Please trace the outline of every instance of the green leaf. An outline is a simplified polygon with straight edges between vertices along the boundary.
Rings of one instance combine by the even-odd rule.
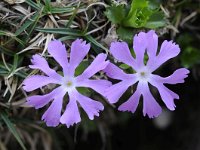
[[[152,9],[151,11],[148,7],[148,1],[144,0],[133,0],[131,4],[131,8],[129,12],[127,17],[124,19],[123,24],[125,26],[130,27],[139,28],[144,26],[151,15],[152,13]]]
[[[39,12],[36,13],[29,19],[18,29],[16,30],[15,35],[17,36],[24,31],[33,23],[34,23],[34,19],[35,21],[39,14]]]
[[[73,12],[75,10],[74,7],[52,7],[51,9],[51,13],[54,14],[66,13]]]
[[[130,66],[126,64],[121,64],[119,67],[125,70],[130,68]]]
[[[115,24],[121,24],[121,22],[125,17],[126,14],[125,5],[117,5],[119,6],[114,5],[113,6],[107,7],[106,12],[105,10],[105,14],[110,21]]]
[[[78,91],[79,92],[84,95],[89,96],[91,96],[91,92],[88,88],[82,87],[76,87],[76,88]]]
[[[124,41],[128,42],[130,45],[132,43],[133,39],[134,32],[132,28],[126,28],[121,26],[117,29],[117,33],[121,40],[122,39]]]
[[[23,42],[23,41],[16,37],[16,35],[10,32],[6,31],[4,31],[0,30],[0,35],[6,36],[10,37],[19,43],[23,46],[26,44]],[[7,43],[3,45],[5,45],[9,42],[5,42]]]
[[[106,51],[107,53],[108,49],[94,39],[92,36],[88,35],[89,36],[85,36],[85,40],[86,39],[92,43],[92,47],[94,45]],[[103,51],[97,51],[94,47],[95,52],[98,54]]]
[[[16,54],[14,56],[13,66],[13,70],[15,70],[18,66],[19,60],[19,56],[20,55]]]
[[[83,35],[80,30],[71,29],[67,28],[36,28],[37,31],[48,33],[60,34],[65,35],[75,36],[78,37],[83,36]]]
[[[13,51],[6,48],[0,45],[0,52],[1,52],[9,56],[13,56],[15,53]]]
[[[0,74],[3,75],[9,75],[10,73],[8,69],[7,71],[7,69],[1,61],[0,64]],[[19,71],[14,74],[22,78],[26,78],[28,75],[29,74],[22,70]],[[9,68],[13,68],[13,65],[7,63],[7,64]]]
[[[82,61],[76,69],[75,72],[75,76],[77,76],[83,73],[84,70],[89,66],[89,62],[87,61]]]
[[[163,12],[159,11],[160,7],[159,8],[159,3],[154,0],[150,1],[144,0],[133,0],[131,4],[131,7],[127,17],[123,20],[123,26],[128,27],[139,28],[144,27],[153,29],[165,26],[166,24],[166,20]]]
[[[165,26],[166,24],[167,23],[165,18],[163,12],[156,12],[152,14],[147,22],[145,26],[147,28],[153,29]]]
[[[30,36],[34,30],[39,20],[42,15],[43,10],[43,6],[39,11],[37,16],[36,17],[36,18],[33,23],[32,26],[31,25],[28,31],[27,32],[28,34],[25,39],[26,43],[28,40],[31,36]]]
[[[74,40],[78,37],[72,36],[62,36],[64,37],[60,37],[59,40],[63,41],[70,40]]]
[[[2,113],[1,112],[1,117],[9,129],[10,131],[14,136],[22,148],[24,150],[26,150],[26,148],[21,139],[19,134],[13,124],[9,119],[7,115],[8,114]]]
[[[29,6],[30,6],[37,10],[40,10],[41,6],[36,3],[32,0],[27,0],[25,1],[28,5]]]
[[[52,8],[50,4],[50,0],[46,0],[44,1],[45,3],[44,8],[44,12],[47,14],[51,12],[51,8]]]
[[[79,9],[80,5],[80,4],[79,2],[77,6],[73,11],[73,13],[66,25],[66,28],[69,28],[71,25]]]
[[[159,8],[160,7],[160,3],[156,0],[149,0],[148,3],[148,7],[153,10],[155,10]]]
[[[189,46],[188,48],[187,46],[186,50],[185,48],[181,56],[181,62],[183,66],[188,68],[191,67],[196,64],[200,63],[200,53],[199,49]]]

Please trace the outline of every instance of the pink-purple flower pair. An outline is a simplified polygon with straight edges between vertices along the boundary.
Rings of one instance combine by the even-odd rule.
[[[94,119],[94,116],[99,116],[99,111],[103,110],[104,106],[99,102],[85,96],[79,93],[76,88],[79,87],[85,87],[90,88],[107,98],[110,103],[116,103],[119,99],[128,88],[134,84],[138,84],[135,93],[131,96],[129,100],[122,104],[118,110],[135,112],[141,96],[143,97],[143,114],[147,115],[151,118],[157,116],[161,113],[161,108],[150,92],[149,85],[150,84],[157,88],[163,101],[170,110],[174,110],[175,108],[174,99],[179,99],[178,95],[167,88],[164,84],[172,84],[183,83],[189,72],[187,69],[181,68],[174,72],[170,77],[163,78],[152,73],[163,63],[179,54],[180,50],[178,46],[170,41],[164,41],[161,46],[161,50],[157,53],[158,37],[153,30],[146,33],[141,32],[134,37],[133,47],[136,57],[132,57],[130,50],[125,42],[114,42],[111,44],[110,51],[113,56],[118,60],[132,67],[136,73],[132,74],[127,74],[115,65],[106,60],[106,54],[99,54],[85,71],[80,76],[74,76],[75,70],[87,54],[90,48],[90,45],[79,39],[74,41],[71,46],[70,58],[68,62],[67,52],[64,45],[60,41],[56,40],[49,43],[48,48],[49,53],[61,66],[63,70],[63,76],[59,74],[54,70],[50,68],[46,60],[39,55],[34,55],[31,61],[33,65],[29,68],[41,70],[46,75],[35,75],[31,76],[25,80],[23,88],[28,92],[36,89],[51,83],[59,85],[58,87],[51,92],[45,95],[38,95],[27,97],[27,104],[35,107],[36,108],[40,108],[46,105],[51,101],[53,102],[41,118],[46,122],[47,126],[56,126],[60,123],[68,125],[67,127],[81,121],[78,104],[84,109],[90,119]],[[101,70],[105,70],[104,71],[108,77],[120,80],[120,82],[114,85],[109,81],[101,79],[97,80],[89,78]],[[69,101],[63,114],[62,111],[63,99],[67,92],[69,99]],[[144,56],[146,51],[148,55],[148,60],[146,64],[144,64]]]

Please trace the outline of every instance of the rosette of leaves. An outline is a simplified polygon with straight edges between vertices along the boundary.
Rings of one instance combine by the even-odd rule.
[[[132,0],[131,4],[129,5],[120,4],[118,5],[114,4],[106,8],[105,14],[107,17],[112,23],[117,25],[117,33],[121,39],[131,43],[132,39],[133,31],[134,28],[143,28],[154,29],[158,28],[163,27],[166,25],[166,19],[164,13],[160,10],[159,3],[153,0],[154,1],[142,0]]]

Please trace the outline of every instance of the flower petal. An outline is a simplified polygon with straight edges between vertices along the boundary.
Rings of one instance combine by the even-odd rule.
[[[43,120],[46,122],[47,126],[51,126],[54,127],[58,126],[60,122],[61,112],[62,108],[63,98],[65,94],[65,92],[63,91],[58,94],[54,96],[54,99],[52,103],[45,113],[43,114],[42,119]]]
[[[177,98],[177,95],[164,86],[163,84],[156,81],[151,80],[150,83],[157,88],[159,92],[162,99],[166,105],[168,109],[173,110],[175,110],[174,98]]]
[[[179,99],[179,95],[175,93],[166,87],[165,86],[165,90],[171,95],[173,99]]]
[[[177,70],[171,75],[169,77],[163,78],[163,83],[171,84],[184,83],[184,79],[188,77],[189,71],[190,70],[183,68],[181,68]]]
[[[128,99],[129,100],[123,103],[123,104],[119,106],[118,110],[123,111],[129,111],[133,113],[137,110],[136,109],[138,106],[141,95],[140,91],[136,90],[134,94]]]
[[[27,96],[27,100],[26,104],[34,107],[37,109],[43,107],[51,101],[56,96],[54,95],[60,94],[61,88],[59,87],[55,89],[51,92],[45,95],[36,95],[28,97]]]
[[[136,80],[135,78],[135,81],[133,80],[128,79],[130,80],[124,80],[112,86],[107,89],[105,94],[106,96],[106,97],[110,103],[116,103],[127,89],[128,89],[128,87],[134,84],[135,84]]]
[[[64,44],[62,44],[62,42],[58,40],[53,40],[55,41],[51,41],[48,45],[48,51],[58,63],[62,66],[64,74],[67,74],[68,69],[68,65],[67,52]]]
[[[138,90],[140,90],[143,96],[143,115],[146,116],[146,114],[150,117],[148,118],[153,118],[158,116],[161,112],[162,110],[161,108],[154,98],[150,92],[149,87],[147,82],[142,82],[144,83],[139,82],[138,85]]]
[[[134,68],[135,68],[135,61],[131,54],[128,46],[127,43],[123,42],[112,42],[111,44],[110,51],[113,56],[118,60]]]
[[[77,101],[79,102],[81,106],[87,114],[90,120],[93,120],[94,118],[94,116],[99,116],[99,111],[102,111],[104,108],[104,106],[99,102],[91,99],[81,94],[76,91],[75,93],[76,95]]]
[[[147,33],[141,32],[139,34],[134,36],[133,47],[136,57],[136,62],[137,66],[136,70],[141,67],[144,66],[144,56],[147,45],[147,41],[146,34]]]
[[[80,115],[77,104],[76,98],[73,92],[69,92],[69,102],[66,107],[65,111],[62,116],[61,115],[60,121],[62,124],[66,124],[67,127],[69,127],[75,123],[76,124],[81,121]]]
[[[46,76],[38,75],[33,75],[29,77],[24,80],[23,85],[24,85],[23,88],[25,91],[29,92],[39,88],[48,84],[52,83],[59,84],[59,81],[58,81],[54,79]]]
[[[97,55],[97,56],[93,61],[87,69],[86,67],[86,69],[80,76],[76,77],[80,79],[85,79],[89,78],[101,70],[103,70],[109,63],[109,61],[105,61],[105,60],[107,56],[107,55],[102,53],[102,54]]]
[[[55,78],[53,79],[61,80],[62,77],[58,74],[57,75],[56,71],[50,68],[46,60],[41,56],[37,54],[35,56],[34,54],[31,60],[31,61],[33,65],[29,65],[30,68],[34,69],[38,69],[42,71],[47,75],[50,77]]]
[[[130,79],[130,75],[125,73],[124,71],[112,63],[109,63],[105,69],[103,70],[106,74],[108,77],[115,79],[121,80],[126,79]]]
[[[53,98],[52,94],[47,94],[45,95],[36,95],[28,97],[27,100],[26,104],[34,107],[37,109],[43,107],[50,102]]]
[[[100,94],[104,96],[105,94],[106,89],[112,85],[113,84],[109,81],[105,80],[84,80],[80,82],[78,84],[77,82],[77,87],[88,87],[94,90]]]
[[[151,31],[147,32],[146,36],[148,44],[147,45],[147,53],[149,57],[149,59],[154,59],[157,53],[158,43],[158,36],[155,32],[154,30],[149,30]]]
[[[76,68],[81,62],[87,54],[90,48],[90,44],[86,44],[86,41],[83,41],[82,39],[78,39],[74,41],[71,46],[70,59],[70,64],[69,68],[70,72],[70,75],[74,75],[74,72]]]
[[[150,60],[152,61],[148,61],[147,65],[152,71],[153,72],[155,70],[161,65],[168,60],[176,56],[180,53],[180,49],[179,46],[174,43],[171,42],[173,41],[166,41],[166,40],[162,43],[161,48],[159,54],[153,59]]]

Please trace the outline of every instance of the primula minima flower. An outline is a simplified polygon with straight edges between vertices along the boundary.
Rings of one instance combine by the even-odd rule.
[[[161,108],[152,95],[149,88],[149,84],[157,88],[163,101],[169,110],[174,110],[175,108],[174,99],[179,99],[178,95],[166,87],[164,84],[172,84],[183,83],[189,72],[187,69],[183,68],[176,70],[173,74],[168,77],[161,77],[152,73],[158,68],[158,67],[168,60],[178,55],[180,51],[180,47],[171,41],[166,41],[166,40],[162,43],[161,48],[159,52],[157,51],[158,45],[158,37],[153,30],[146,33],[141,32],[134,37],[133,46],[134,51],[136,58],[132,57],[131,53],[128,46],[126,42],[115,42],[111,43],[110,51],[113,56],[119,61],[124,63],[130,66],[134,69],[136,73],[132,74],[127,74],[122,70],[113,64],[111,62],[104,70],[109,77],[115,79],[122,80],[120,82],[108,88],[106,95],[110,103],[116,103],[125,91],[131,86],[137,83],[137,87],[134,93],[126,102],[119,106],[119,111],[130,111],[134,113],[138,105],[140,97],[143,96],[143,115],[145,116],[146,114],[151,118],[158,116],[161,112]],[[146,64],[144,62],[144,56],[146,52],[148,56],[148,60]]]
[[[48,51],[51,56],[60,64],[63,70],[63,77],[54,70],[50,68],[47,62],[44,58],[37,54],[32,57],[30,68],[35,69],[39,69],[47,75],[33,75],[26,79],[23,83],[24,84],[23,89],[28,92],[39,88],[51,83],[59,85],[53,91],[45,95],[37,95],[31,96],[27,98],[27,104],[32,106],[37,109],[42,107],[46,105],[51,101],[52,101],[51,105],[43,115],[41,119],[46,122],[47,126],[57,126],[60,122],[67,125],[67,127],[81,121],[77,103],[77,101],[87,114],[90,120],[94,119],[94,116],[99,116],[99,111],[103,110],[104,106],[99,102],[85,96],[81,94],[77,91],[76,87],[86,87],[91,88],[100,94],[104,95],[106,89],[111,86],[111,82],[102,79],[96,80],[92,79],[88,79],[101,70],[102,70],[108,65],[109,61],[105,61],[107,54],[99,54],[93,61],[90,65],[82,74],[78,76],[74,77],[75,70],[87,54],[90,48],[90,44],[86,44],[86,42],[81,40],[82,39],[77,39],[72,43],[71,47],[70,60],[68,61],[66,48],[61,42],[57,40],[51,41],[48,45]],[[68,93],[69,101],[63,114],[61,116],[62,107],[63,103],[63,99],[66,93]]]

